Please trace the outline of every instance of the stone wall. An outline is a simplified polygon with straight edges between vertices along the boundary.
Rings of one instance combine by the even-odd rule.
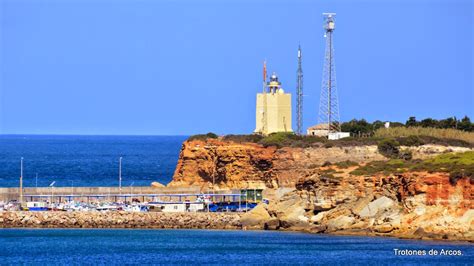
[[[178,229],[241,229],[240,218],[240,214],[236,213],[160,213],[150,212],[146,213],[138,212],[30,212],[20,211],[18,212],[0,212],[0,228],[16,228],[20,227],[37,228],[155,228]]]

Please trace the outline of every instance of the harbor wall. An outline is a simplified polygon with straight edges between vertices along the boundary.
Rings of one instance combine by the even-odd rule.
[[[217,213],[197,212],[175,213],[147,212],[30,212],[20,211],[12,212],[10,211],[0,212],[0,228],[19,228],[23,227],[28,228],[142,228],[185,229],[242,229],[240,221],[241,213]]]

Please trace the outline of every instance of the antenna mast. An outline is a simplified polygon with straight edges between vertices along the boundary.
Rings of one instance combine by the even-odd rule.
[[[298,59],[297,80],[297,130],[296,132],[298,135],[302,135],[303,129],[303,80],[302,59],[302,53],[300,45],[298,48]]]
[[[333,33],[335,29],[335,13],[323,13],[324,19],[324,25],[326,42],[325,53],[325,58],[323,70],[322,86],[321,93],[318,119],[320,124],[325,125],[329,133],[341,131],[340,127],[339,108],[336,84],[336,77],[333,42]]]
[[[266,134],[267,126],[267,96],[266,98],[267,90],[267,86],[266,82],[267,74],[266,64],[266,60],[264,60],[263,65],[263,83],[262,81],[263,89],[263,101],[262,120],[262,127],[261,132],[262,134]]]

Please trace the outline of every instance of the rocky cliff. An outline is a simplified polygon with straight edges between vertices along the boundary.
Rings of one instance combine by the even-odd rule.
[[[217,139],[209,139],[205,141],[199,140],[187,141],[183,143],[179,158],[172,182],[167,185],[171,187],[195,185],[205,187],[213,183],[220,188],[267,188],[294,187],[298,179],[308,175],[311,171],[327,162],[333,163],[347,161],[362,163],[387,159],[378,152],[376,145],[337,147],[324,147],[323,145],[306,148],[300,148],[286,147],[282,148],[268,147],[253,143],[238,143],[230,141],[224,141]],[[416,147],[406,147],[413,152],[413,159],[422,159],[446,152],[460,152],[470,150],[469,148],[434,145],[425,145]]]
[[[474,241],[474,192],[472,180],[465,178],[458,180],[456,184],[451,184],[447,174],[441,173],[412,172],[396,175],[367,177],[347,175],[341,178],[328,178],[318,173],[310,175],[298,181],[294,190],[247,214],[242,219],[242,224],[250,228],[259,228],[293,230],[303,230],[313,232],[391,236],[410,238],[433,239],[446,239]]]
[[[188,141],[183,144],[177,167],[172,181],[168,186],[179,186],[198,185],[205,188],[214,183],[220,188],[239,188],[256,187],[265,188],[265,196],[270,199],[270,205],[262,204],[249,213],[242,216],[241,221],[243,228],[285,230],[302,230],[312,232],[394,236],[412,238],[474,240],[474,198],[473,181],[469,178],[460,178],[454,184],[447,173],[432,171],[406,171],[398,174],[382,173],[363,175],[351,174],[354,169],[373,161],[386,161],[387,159],[379,153],[376,145],[336,147],[317,146],[308,148],[287,148],[265,147],[252,143],[237,143],[215,139]],[[471,148],[453,147],[434,145],[424,145],[415,147],[403,147],[413,153],[413,159],[426,159],[444,153],[469,151]],[[351,161],[352,166],[339,167],[333,163]]]

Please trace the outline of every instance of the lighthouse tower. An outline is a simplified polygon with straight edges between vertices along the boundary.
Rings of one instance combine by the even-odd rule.
[[[279,81],[276,73],[273,73],[270,78],[269,82],[266,82],[266,66],[264,63],[264,73],[263,92],[257,94],[256,109],[256,126],[255,133],[266,135],[277,132],[292,132],[291,101],[291,94],[285,93]]]

